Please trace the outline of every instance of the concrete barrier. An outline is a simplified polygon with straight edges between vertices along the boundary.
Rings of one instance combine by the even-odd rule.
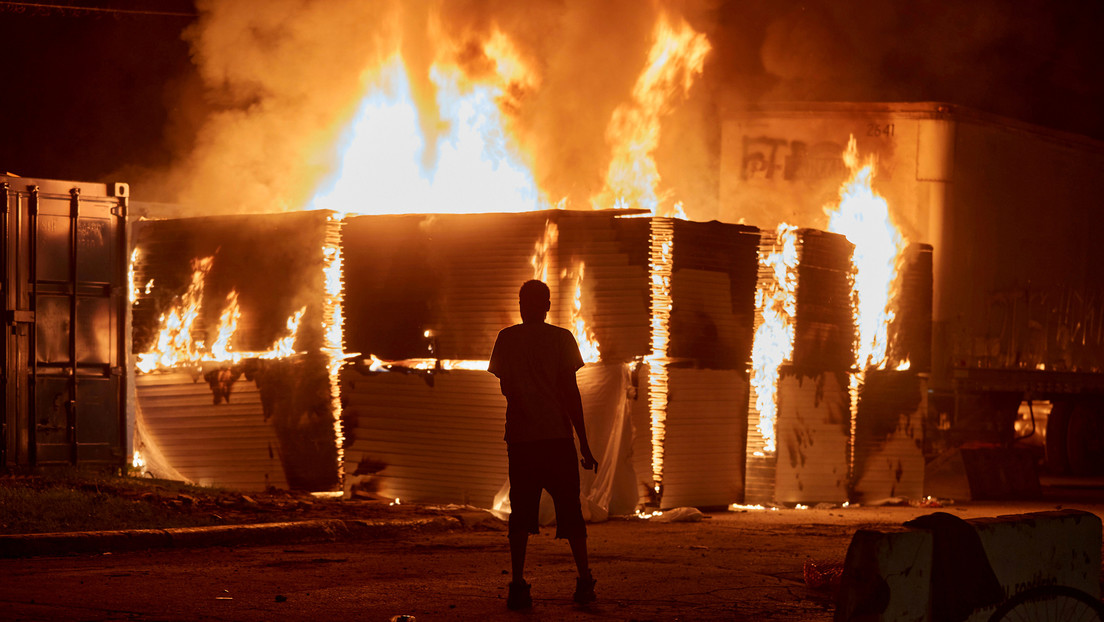
[[[848,551],[837,599],[835,622],[946,622],[948,607],[962,615],[956,619],[971,622],[986,622],[1002,598],[1042,585],[1061,585],[1073,587],[1099,599],[1101,572],[1101,520],[1096,515],[1076,510],[1047,512],[960,521],[973,529],[969,536],[980,543],[984,559],[967,560],[969,546],[939,544],[936,540],[947,536],[939,530],[902,527],[885,530],[859,530],[853,538]],[[946,575],[978,561],[986,567],[982,573],[968,572],[970,576],[996,577],[993,598],[980,598],[974,593],[963,595],[965,587]]]

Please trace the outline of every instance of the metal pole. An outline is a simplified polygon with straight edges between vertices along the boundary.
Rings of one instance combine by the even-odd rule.
[[[67,412],[67,420],[70,463],[76,465],[78,460],[77,421],[77,353],[78,313],[77,309],[78,293],[78,264],[77,260],[79,215],[80,207],[80,188],[74,187],[70,191],[69,264],[69,281],[68,289],[70,310],[68,354],[69,396]]]

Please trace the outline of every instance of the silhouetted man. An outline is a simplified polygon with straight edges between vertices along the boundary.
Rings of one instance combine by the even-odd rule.
[[[507,604],[511,610],[531,607],[530,585],[523,578],[528,535],[538,532],[538,512],[542,488],[548,491],[554,502],[556,518],[556,537],[568,540],[579,574],[573,600],[582,605],[595,601],[594,584],[588,564],[585,523],[581,512],[579,475],[572,429],[578,435],[583,468],[598,470],[587,440],[580,394],[574,373],[584,364],[574,337],[568,330],[547,324],[545,320],[550,306],[550,292],[547,285],[535,279],[523,284],[518,295],[523,323],[500,330],[489,363],[489,371],[497,376],[507,403],[505,440],[508,448],[511,511],[508,530],[512,567],[512,576]]]

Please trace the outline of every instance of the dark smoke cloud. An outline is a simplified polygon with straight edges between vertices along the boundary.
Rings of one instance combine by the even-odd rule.
[[[845,2],[817,1],[772,4],[727,2],[723,8],[721,32],[712,77],[737,102],[786,101],[945,101],[1104,139],[1104,117],[1098,113],[1104,98],[1104,47],[1097,29],[1104,20],[1104,4],[1098,2],[1029,0],[1011,3],[998,0],[889,2],[866,0]]]

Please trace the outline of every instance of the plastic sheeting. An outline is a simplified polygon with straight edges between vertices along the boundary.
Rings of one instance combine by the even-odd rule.
[[[586,366],[576,374],[583,401],[583,406],[589,443],[599,465],[597,473],[580,469],[580,494],[585,518],[591,522],[602,522],[612,515],[630,515],[636,510],[638,498],[632,461],[632,432],[628,394],[630,387],[628,366],[617,364],[595,364]],[[505,513],[509,512],[509,483],[505,482],[495,496],[493,510]],[[542,524],[554,523],[554,513],[550,497],[545,493],[541,507],[540,520]]]

